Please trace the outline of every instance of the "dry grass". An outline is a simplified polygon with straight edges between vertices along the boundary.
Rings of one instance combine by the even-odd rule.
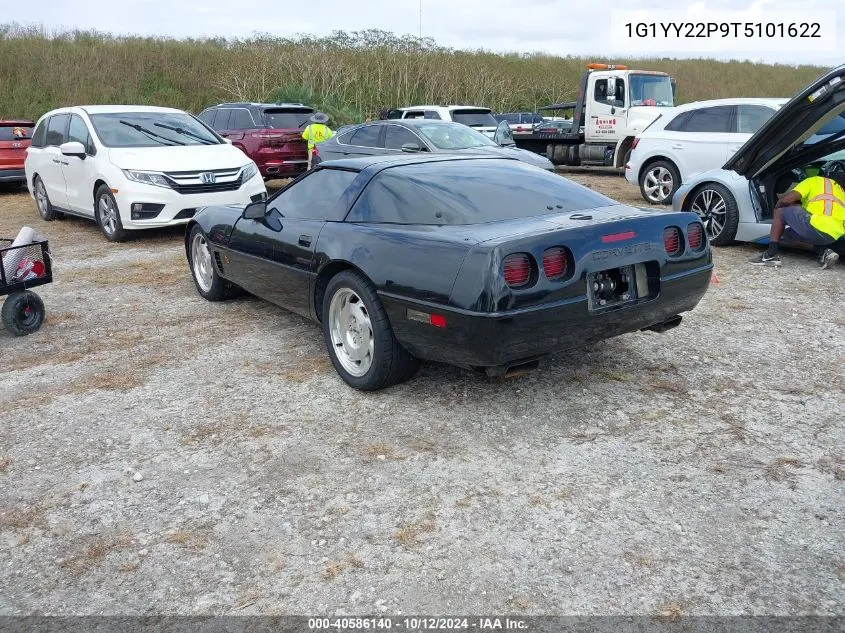
[[[387,458],[391,456],[393,452],[392,448],[385,444],[379,443],[367,447],[364,449],[364,453],[367,457],[374,458]]]
[[[132,541],[132,536],[126,533],[106,535],[100,535],[90,538],[88,543],[79,551],[61,561],[60,566],[75,574],[81,574],[100,562],[107,557],[109,553],[129,547]]]
[[[433,522],[425,522],[418,524],[406,524],[394,533],[394,539],[401,545],[407,549],[412,549],[422,544],[420,537],[424,534],[432,532],[436,529]]]
[[[245,40],[197,39],[186,41],[109,35],[76,31],[49,35],[40,29],[7,25],[0,40],[0,76],[6,78],[0,91],[0,115],[35,118],[52,108],[71,103],[130,103],[168,105],[197,112],[209,104],[227,100],[304,100],[331,114],[333,124],[351,122],[382,108],[424,103],[473,103],[504,111],[520,111],[575,97],[579,77],[590,59],[539,54],[497,54],[481,51],[457,51],[437,45],[434,41],[375,30],[342,32],[326,37],[301,35],[287,39],[266,34]],[[790,96],[826,70],[822,67],[773,65],[748,62],[621,57],[599,60],[645,70],[663,70],[677,79],[679,101],[744,96]]]
[[[38,506],[29,506],[21,508],[12,508],[0,514],[0,530],[10,529],[13,530],[21,530],[36,527],[41,527],[44,523],[44,509]]]
[[[655,617],[659,619],[663,619],[671,621],[677,621],[683,614],[683,608],[681,604],[675,602],[671,602],[664,605],[655,612]]]
[[[208,543],[207,535],[194,529],[190,531],[181,529],[170,532],[166,535],[164,541],[168,543],[176,545],[192,552],[199,552],[205,549]]]
[[[645,392],[676,395],[688,395],[690,391],[689,384],[679,378],[673,379],[655,378],[649,380],[644,389]]]
[[[0,458],[0,473],[4,473],[8,470],[12,463],[12,462],[11,458]]]
[[[316,375],[328,373],[332,368],[331,362],[326,355],[321,355],[314,357],[309,357],[301,360],[292,365],[283,366],[277,368],[277,375],[284,380],[295,382],[304,382]]]
[[[633,567],[651,569],[655,563],[653,556],[644,550],[637,547],[636,549],[630,550],[623,553],[623,559]]]
[[[801,469],[806,465],[797,458],[789,456],[784,456],[776,459],[763,468],[763,473],[766,480],[776,482],[782,482],[787,484],[793,489],[797,487],[797,476],[794,469]]]
[[[325,569],[321,575],[323,579],[329,581],[333,580],[341,574],[345,569],[363,569],[365,565],[363,561],[354,553],[348,553],[343,561],[340,561],[329,564]]]
[[[634,378],[633,374],[616,370],[601,370],[597,372],[597,376],[603,380],[619,382],[631,382]]]
[[[821,458],[817,461],[817,468],[821,473],[832,475],[836,481],[845,481],[845,457],[828,455]]]
[[[118,567],[118,571],[123,572],[132,572],[138,570],[140,567],[140,561],[134,560],[123,564]]]

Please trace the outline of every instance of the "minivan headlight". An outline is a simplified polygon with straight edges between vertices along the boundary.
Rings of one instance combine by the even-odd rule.
[[[162,173],[132,170],[122,170],[127,179],[140,183],[152,185],[171,188],[171,183]]]
[[[257,167],[254,163],[250,163],[243,167],[241,171],[242,177],[242,182],[246,182],[255,176],[257,172]]]

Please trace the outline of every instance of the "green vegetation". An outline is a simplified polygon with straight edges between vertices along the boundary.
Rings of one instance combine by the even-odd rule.
[[[34,119],[53,107],[94,103],[129,103],[167,105],[197,112],[208,105],[226,100],[302,101],[328,112],[334,125],[358,121],[384,107],[399,107],[416,103],[468,103],[488,106],[497,111],[530,110],[552,102],[574,99],[578,80],[588,61],[626,64],[632,68],[666,71],[678,80],[678,102],[712,98],[750,96],[788,97],[825,71],[824,67],[772,65],[737,61],[560,57],[537,54],[496,54],[484,51],[462,51],[437,46],[432,40],[398,36],[383,31],[337,32],[329,37],[300,36],[289,38],[262,35],[243,40],[121,37],[101,33],[75,31],[51,35],[38,28],[0,25],[0,117],[28,117]]]

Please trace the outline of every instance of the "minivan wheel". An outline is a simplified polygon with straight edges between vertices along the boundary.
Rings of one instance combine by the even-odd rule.
[[[97,191],[95,201],[95,214],[96,220],[106,238],[112,242],[119,242],[124,241],[129,237],[128,232],[123,227],[118,206],[110,188],[106,185],[101,185]]]
[[[681,183],[680,175],[676,167],[671,161],[659,160],[647,165],[640,174],[640,187],[642,197],[651,204],[670,204],[674,195]]]
[[[59,218],[60,213],[55,210],[52,205],[47,194],[45,186],[40,176],[36,176],[33,183],[33,187],[36,204],[38,212],[41,218],[46,221],[52,221]]]

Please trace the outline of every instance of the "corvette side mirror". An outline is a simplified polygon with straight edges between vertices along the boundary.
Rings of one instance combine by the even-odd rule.
[[[413,153],[414,152],[419,152],[423,149],[416,143],[406,143],[401,146],[401,151]]]
[[[242,219],[253,219],[251,220],[263,219],[267,213],[266,201],[258,201],[249,204],[245,208],[242,215]]]

